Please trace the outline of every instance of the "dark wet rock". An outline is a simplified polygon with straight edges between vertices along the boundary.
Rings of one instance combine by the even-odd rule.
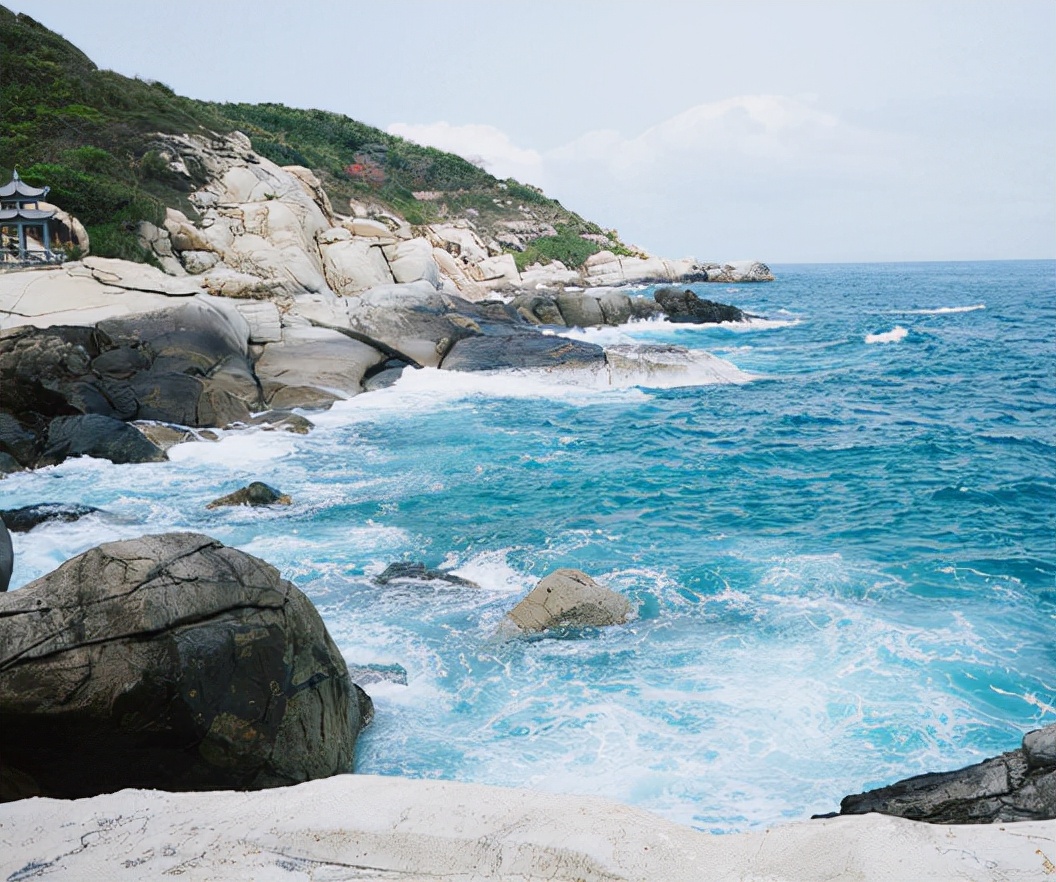
[[[260,506],[277,504],[288,505],[292,503],[291,497],[262,482],[254,482],[232,493],[219,498],[206,505],[207,510],[224,506]]]
[[[35,461],[37,453],[37,436],[25,428],[15,417],[8,413],[0,412],[0,453],[4,453],[21,466],[30,466]],[[0,404],[5,401],[6,396],[0,394]]]
[[[477,371],[507,368],[596,368],[605,366],[604,351],[600,346],[564,338],[536,333],[524,333],[511,336],[479,336],[458,341],[441,364],[442,370]]]
[[[632,318],[640,320],[646,320],[663,316],[664,313],[662,307],[653,299],[641,296],[631,296],[630,301],[632,313]]]
[[[1,476],[24,470],[25,467],[12,456],[6,452],[0,451],[0,476]]]
[[[747,318],[741,310],[733,306],[702,299],[689,289],[661,288],[654,293],[654,298],[671,322],[700,324],[705,323],[739,322]]]
[[[422,562],[396,562],[391,564],[380,574],[374,578],[375,584],[386,585],[398,581],[442,581],[459,586],[473,588],[480,588],[477,584],[471,581],[441,570],[429,568]]]
[[[387,388],[397,382],[408,365],[396,359],[388,359],[366,374],[362,383],[364,391],[376,391],[380,389]]]
[[[251,412],[263,409],[262,391],[252,367],[247,344],[248,326],[233,308],[196,300],[162,311],[103,321],[94,327],[56,326],[47,328],[21,327],[0,334],[0,383],[6,420],[0,421],[0,449],[24,465],[33,465],[49,423],[59,416],[96,415],[119,421],[148,420],[198,427],[224,425],[249,418]],[[55,462],[60,450],[49,436],[47,462]]]
[[[1028,733],[1021,748],[956,771],[924,774],[905,779],[894,784],[843,798],[839,814],[862,814],[874,812],[933,823],[954,824],[1056,819],[1056,723],[1043,729]]]
[[[402,666],[394,664],[387,665],[367,664],[369,665],[349,666],[349,678],[358,685],[367,686],[382,682],[389,682],[406,686],[408,682],[407,672]]]
[[[558,569],[546,577],[506,615],[501,630],[507,633],[533,633],[558,628],[575,628],[609,626],[626,622],[631,613],[631,605],[624,596],[596,583],[590,576],[577,569]]]
[[[16,591],[0,595],[0,753],[3,757],[3,800],[31,794],[75,799],[129,787],[171,790],[262,789],[351,771],[355,741],[365,718],[370,715],[370,698],[350,682],[346,664],[310,601],[270,565],[200,534],[165,534],[106,544],[74,558],[52,573]]]
[[[73,522],[89,514],[99,512],[97,508],[87,505],[72,503],[40,503],[13,509],[0,510],[0,519],[11,532],[27,532],[43,523],[56,522]]]
[[[0,521],[0,592],[6,592],[9,585],[13,569],[13,560],[14,560],[12,543],[7,527],[3,521]]]
[[[155,462],[167,460],[165,452],[132,426],[119,420],[100,414],[93,413],[54,418],[48,426],[46,447],[35,465],[41,466],[57,464],[67,458],[85,455],[109,460],[117,464]]]

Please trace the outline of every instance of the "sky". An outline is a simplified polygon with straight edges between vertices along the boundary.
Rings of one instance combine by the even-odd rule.
[[[279,103],[339,112],[401,136],[481,161],[492,174],[536,185],[572,209],[654,254],[722,261],[755,258],[769,263],[1056,258],[1056,2],[1052,0],[724,0],[602,0],[383,0],[253,0],[154,0],[0,0],[65,36],[103,68],[166,83],[181,94],[205,100]]]

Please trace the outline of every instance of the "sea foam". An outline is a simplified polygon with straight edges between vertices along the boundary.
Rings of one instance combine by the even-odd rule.
[[[867,334],[864,339],[866,344],[877,344],[896,343],[905,339],[908,335],[908,331],[904,326],[896,325],[894,328],[886,332],[874,334]]]

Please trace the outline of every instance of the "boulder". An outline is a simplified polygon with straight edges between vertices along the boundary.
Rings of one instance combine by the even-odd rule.
[[[616,326],[627,323],[635,315],[630,296],[623,291],[611,290],[603,293],[597,299],[605,324]]]
[[[564,326],[565,322],[562,314],[554,298],[545,294],[520,294],[510,302],[520,315],[533,324]]]
[[[598,299],[586,293],[578,292],[565,292],[558,295],[555,299],[565,324],[570,327],[578,327],[582,328],[598,326],[605,324],[605,319]]]
[[[304,325],[282,328],[282,343],[268,343],[254,366],[267,402],[272,408],[311,407],[329,407],[335,400],[355,395],[362,391],[362,381],[367,371],[384,360],[386,355],[366,344],[351,339],[335,330]]]
[[[419,238],[401,242],[395,247],[389,260],[389,268],[396,283],[409,283],[425,280],[435,288],[440,288],[440,275],[438,265],[433,255],[433,247],[426,239]]]
[[[568,269],[561,261],[555,260],[545,265],[537,263],[530,265],[520,273],[520,283],[524,288],[533,289],[544,287],[548,288],[579,284],[581,280],[581,274],[576,270]]]
[[[382,585],[387,585],[393,582],[414,581],[418,582],[439,581],[462,587],[479,588],[480,586],[471,581],[441,570],[429,568],[422,562],[396,562],[387,566],[385,570],[374,578],[375,583]]]
[[[475,277],[487,287],[494,288],[521,285],[521,280],[513,255],[507,253],[485,258],[470,268],[470,275]]]
[[[100,414],[82,414],[73,416],[54,418],[49,425],[45,449],[37,461],[36,466],[54,465],[70,457],[87,456],[109,460],[116,464],[159,462],[167,459],[165,452],[153,443],[133,426],[119,420]]]
[[[370,707],[369,698],[350,682],[345,662],[311,603],[271,565],[199,534],[173,533],[105,544],[72,559],[53,572],[0,598],[0,717],[0,752],[4,756],[1,799],[35,795],[74,799],[131,787],[170,790],[256,790],[351,771],[356,738]]]
[[[0,510],[0,520],[11,532],[27,532],[41,524],[51,522],[73,522],[88,514],[99,512],[97,508],[86,505],[66,503],[38,503],[14,509]]]
[[[956,771],[920,775],[843,799],[840,808],[840,815],[878,813],[938,824],[964,824],[1056,819],[1056,723],[1025,735],[1021,748]]]
[[[660,288],[653,295],[670,322],[699,324],[706,323],[737,322],[745,321],[746,315],[736,307],[703,299],[689,289]]]
[[[506,615],[502,630],[511,633],[531,633],[563,627],[579,628],[615,625],[625,623],[631,614],[631,605],[625,597],[600,585],[583,572],[573,569],[559,569],[547,576]]]
[[[328,284],[333,291],[342,296],[348,296],[379,285],[393,283],[393,275],[380,245],[374,240],[356,239],[344,228],[335,228],[320,236],[319,245],[321,251],[323,271]]]
[[[605,367],[604,349],[593,344],[535,332],[507,336],[487,335],[470,337],[457,341],[439,366],[444,370],[479,371],[509,368],[541,369],[596,369]]]
[[[260,506],[277,504],[284,505],[289,505],[293,502],[290,496],[279,491],[262,482],[251,482],[249,485],[213,501],[206,505],[206,509],[229,506]]]
[[[478,318],[480,313],[473,303],[438,292],[427,280],[414,283],[380,286],[365,292],[348,302],[348,319],[350,327],[357,332],[379,341],[405,354],[422,366],[436,367],[455,341],[480,333]]]

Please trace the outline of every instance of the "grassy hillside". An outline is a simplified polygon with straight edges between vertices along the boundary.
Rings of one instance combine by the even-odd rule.
[[[187,182],[171,174],[165,162],[150,149],[151,133],[246,132],[258,152],[281,165],[306,165],[318,174],[337,211],[347,208],[349,199],[379,203],[417,225],[467,216],[487,238],[504,222],[525,220],[524,207],[535,220],[551,224],[559,234],[534,240],[517,258],[519,264],[554,259],[576,266],[602,246],[580,237],[605,232],[536,190],[510,179],[503,182],[458,156],[412,143],[339,114],[267,104],[216,104],[180,97],[162,83],[133,79],[99,68],[75,46],[26,15],[17,15],[0,5],[0,173],[6,181],[14,167],[28,183],[51,186],[50,200],[77,216],[87,227],[95,254],[143,261],[148,255],[136,244],[135,229],[140,220],[161,221],[166,206],[179,207],[193,217]],[[609,247],[624,250],[615,236]]]

